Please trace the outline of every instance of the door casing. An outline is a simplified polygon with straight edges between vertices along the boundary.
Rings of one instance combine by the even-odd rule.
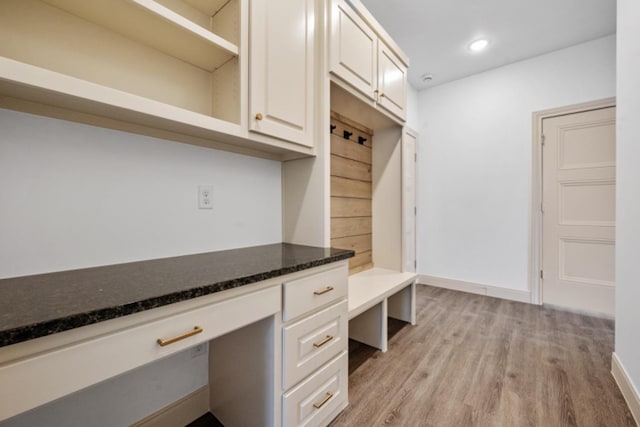
[[[542,127],[544,119],[565,115],[616,106],[616,97],[598,100],[534,112],[532,116],[532,164],[530,208],[529,253],[529,289],[531,293],[531,304],[542,305],[542,282],[540,277],[542,254],[542,154]]]

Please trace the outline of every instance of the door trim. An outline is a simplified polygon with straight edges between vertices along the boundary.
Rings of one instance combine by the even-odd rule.
[[[541,142],[543,120],[554,117],[612,107],[616,107],[616,97],[612,97],[603,99],[533,112],[532,117],[532,154],[529,235],[529,289],[531,293],[531,304],[542,305],[542,283],[540,279],[540,269],[542,257],[542,213],[541,209],[542,199],[542,140]]]

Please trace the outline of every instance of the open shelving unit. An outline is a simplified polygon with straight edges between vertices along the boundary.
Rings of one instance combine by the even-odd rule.
[[[53,117],[253,155],[284,160],[312,154],[310,149],[259,142],[249,136],[247,122],[248,72],[247,44],[248,0],[3,0],[0,4],[0,106]]]

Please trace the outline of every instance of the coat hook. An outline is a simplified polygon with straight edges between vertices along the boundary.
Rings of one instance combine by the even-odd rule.
[[[346,130],[344,130],[343,135],[344,139],[345,139],[349,140],[351,136],[352,134],[353,136],[353,133]]]
[[[359,136],[358,139],[358,144],[363,145],[367,140],[368,139],[361,136]]]
[[[336,125],[330,125],[330,133],[333,134],[333,132],[336,128]]]

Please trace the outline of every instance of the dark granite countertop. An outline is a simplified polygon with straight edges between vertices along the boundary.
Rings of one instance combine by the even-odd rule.
[[[350,258],[354,255],[353,251],[286,244],[268,245],[98,267],[5,279],[0,280],[0,347],[5,346],[150,309],[242,286],[302,270]]]

